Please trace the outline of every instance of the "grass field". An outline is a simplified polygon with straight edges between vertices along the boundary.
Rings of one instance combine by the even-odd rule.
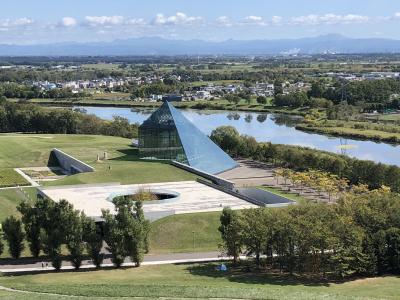
[[[113,93],[105,93],[95,94],[91,97],[95,100],[122,100],[131,101],[130,98],[131,95],[128,93],[117,92]]]
[[[295,201],[306,201],[308,200],[304,197],[300,195],[283,191],[277,188],[271,187],[261,186],[257,188],[263,189],[270,192],[275,194],[289,199]]]
[[[391,114],[381,115],[377,116],[377,119],[387,121],[400,121],[400,113],[396,114]]]
[[[78,158],[93,166],[97,170],[93,173],[78,174],[47,184],[56,185],[61,185],[87,183],[121,182],[122,184],[135,183],[164,182],[190,180],[194,180],[196,176],[168,164],[156,162],[148,162],[138,161],[137,156],[137,150],[130,146],[131,140],[117,137],[72,135],[10,135],[0,135],[0,168],[28,167],[37,166],[46,166],[48,161],[49,155],[52,148],[58,148],[73,156]],[[106,151],[110,160],[100,162],[96,162],[98,154],[101,158]]]
[[[210,101],[198,101],[176,102],[173,103],[176,108],[188,109],[192,108],[208,110],[209,109],[214,109],[232,111],[266,112],[269,113],[279,113],[304,116],[308,113],[309,109],[307,108],[289,108],[272,106],[272,99],[271,97],[267,99],[267,105],[259,105],[254,98],[249,104],[243,99],[236,105],[223,99]],[[162,102],[138,102],[130,100],[120,100],[124,97],[112,100],[102,97],[99,94],[97,99],[93,98],[67,99],[30,99],[29,102],[45,105],[60,106],[94,106],[125,107],[150,107],[154,108],[160,106]],[[11,101],[17,102],[19,99],[8,99]],[[204,109],[200,107],[204,105]]]
[[[329,127],[319,126],[313,127],[305,125],[297,125],[296,129],[312,132],[320,133],[322,134],[336,136],[341,136],[359,139],[368,140],[379,141],[393,143],[400,143],[400,133],[393,133],[377,130],[369,130],[371,129],[364,130],[346,127]]]
[[[302,277],[295,278],[282,275],[275,275],[256,272],[252,273],[245,272],[240,269],[230,269],[225,273],[215,271],[215,264],[187,264],[176,265],[144,266],[145,267],[116,270],[105,270],[90,272],[83,272],[31,275],[11,277],[0,277],[0,285],[22,290],[87,297],[86,299],[95,299],[99,297],[141,297],[153,299],[163,297],[199,299],[210,298],[241,299],[296,299],[300,300],[319,299],[331,300],[374,299],[400,299],[400,277],[386,277],[354,280],[342,283],[318,282]],[[14,299],[34,299],[31,295],[13,294],[9,292],[0,292]],[[41,299],[51,298],[50,295],[43,295]],[[58,295],[51,299],[58,299]]]
[[[176,215],[170,216],[156,221],[152,223],[152,228],[150,236],[150,251],[152,254],[161,253],[166,253],[214,251],[218,251],[218,245],[221,241],[218,227],[220,223],[219,219],[221,212],[211,212],[209,213],[203,213]]]
[[[7,217],[11,215],[16,215],[17,213],[16,207],[20,202],[24,200],[35,199],[34,196],[36,188],[21,188],[25,193],[18,189],[8,189],[0,190],[0,223]],[[28,196],[27,198],[26,193]]]
[[[82,64],[82,69],[91,70],[106,70],[111,71],[120,70],[119,68],[120,64],[112,63],[97,63],[93,64]]]
[[[0,188],[6,187],[23,186],[27,186],[31,184],[13,169],[0,169]]]
[[[95,172],[78,174],[45,184],[50,185],[63,185],[91,183],[107,183],[118,182],[125,184],[195,180],[197,176],[164,163],[137,161],[137,150],[130,146],[130,140],[116,137],[73,135],[36,135],[0,134],[0,169],[23,167],[47,166],[49,155],[52,148],[56,147],[78,158],[95,167]],[[26,197],[17,188],[7,190],[0,190],[0,221],[12,214],[16,213],[16,205]],[[109,160],[101,162],[95,162],[98,154],[101,158],[104,152],[108,153]],[[35,189],[27,188],[23,190],[31,194],[34,199]]]

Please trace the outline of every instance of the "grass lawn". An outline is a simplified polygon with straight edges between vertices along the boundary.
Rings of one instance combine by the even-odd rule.
[[[7,187],[23,186],[27,186],[31,184],[23,177],[13,169],[0,169],[0,188]]]
[[[286,192],[274,187],[261,186],[256,188],[263,189],[272,193],[289,199],[295,201],[301,201],[306,200],[308,199],[300,195],[287,192]]]
[[[221,241],[218,227],[220,223],[219,219],[221,212],[211,212],[209,213],[203,213],[175,215],[163,218],[152,223],[152,228],[150,236],[150,248],[151,254],[162,253],[187,252],[218,251],[218,245]],[[193,237],[194,239],[194,246],[193,243]]]
[[[112,63],[97,63],[93,64],[82,64],[82,69],[91,70],[106,70],[111,71],[120,70],[119,68],[120,64]]]
[[[400,121],[400,113],[396,113],[398,114],[392,114],[380,115],[376,118],[380,120],[391,121]]]
[[[400,291],[400,277],[384,277],[354,280],[342,283],[316,282],[310,279],[288,277],[284,275],[278,275],[244,272],[240,269],[234,270],[230,268],[226,273],[215,271],[215,264],[181,264],[179,265],[170,265],[148,266],[118,270],[111,269],[89,272],[57,273],[8,277],[0,277],[0,285],[21,290],[89,297],[85,299],[95,299],[99,297],[139,297],[150,298],[167,297],[199,299],[205,298],[248,299],[296,299],[300,300],[319,299],[337,300],[366,299],[399,299]],[[0,292],[16,299],[32,299],[31,295],[13,294]],[[51,295],[41,295],[41,299],[47,299]],[[57,299],[58,295],[52,298]]]
[[[15,189],[8,189],[0,190],[0,222],[2,222],[5,218],[9,216],[18,214],[16,207],[22,200],[36,199],[35,194],[36,188],[22,188],[28,194],[27,198],[24,193],[19,190]]]
[[[95,100],[126,100],[130,101],[130,98],[131,94],[127,93],[118,92],[114,93],[105,93],[95,94],[91,97]]]
[[[364,130],[360,129],[345,127],[331,127],[319,126],[313,127],[309,126],[297,125],[296,129],[314,132],[330,135],[337,136],[342,136],[362,139],[367,140],[371,140],[389,142],[396,142],[400,141],[400,133],[394,133],[377,130],[369,129]]]
[[[137,157],[137,149],[131,148],[129,139],[114,137],[98,136],[76,135],[25,135],[9,134],[7,135],[0,135],[0,168],[28,167],[37,166],[46,166],[48,161],[49,155],[52,148],[58,148],[75,157],[82,160],[91,165],[97,170],[93,173],[78,174],[56,181],[46,184],[51,185],[62,185],[88,183],[96,183],[119,182],[123,184],[193,180],[197,177],[192,174],[164,163],[139,161]],[[100,162],[96,162],[98,154],[101,158],[104,152],[107,152],[109,160]]]
[[[139,161],[137,157],[137,150],[130,146],[130,140],[116,137],[73,135],[36,135],[0,134],[0,169],[22,167],[46,166],[51,149],[56,147],[78,158],[95,167],[95,172],[74,175],[55,181],[46,183],[46,185],[63,185],[119,182],[124,184],[163,182],[169,182],[195,180],[198,176],[164,163]],[[0,193],[0,221],[9,216],[16,213],[16,205],[26,197],[16,189],[2,189]],[[102,162],[96,163],[97,155],[103,156],[105,150],[108,154],[109,160]],[[32,199],[36,198],[34,188],[23,188],[30,194]]]

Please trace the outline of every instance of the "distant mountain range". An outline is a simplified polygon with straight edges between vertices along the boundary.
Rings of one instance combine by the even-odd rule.
[[[97,56],[116,55],[220,55],[224,54],[229,55],[265,55],[288,54],[308,54],[341,53],[349,54],[354,53],[400,53],[400,40],[387,39],[381,38],[365,38],[361,39],[349,38],[341,35],[332,34],[323,36],[295,39],[257,40],[228,40],[221,42],[214,42],[199,40],[171,40],[155,37],[149,37],[121,40],[116,40],[112,42],[101,42],[81,43],[71,42],[48,44],[24,45],[12,45],[0,44],[0,56],[74,56],[81,55],[85,56],[90,55]]]

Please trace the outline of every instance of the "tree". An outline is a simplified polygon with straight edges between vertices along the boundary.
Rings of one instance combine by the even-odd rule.
[[[238,132],[234,127],[230,126],[220,126],[212,131],[210,137],[210,138],[224,150],[231,153],[235,153],[235,152],[240,141],[240,136]]]
[[[112,216],[109,211],[103,211],[103,218],[105,219],[104,228],[104,237],[112,256],[113,263],[119,268],[128,255],[137,266],[140,266],[143,259],[143,255],[148,249],[148,240],[147,240],[150,228],[150,223],[146,220],[145,220],[141,201],[134,202],[130,197],[114,197],[113,202],[115,206],[116,214]]]
[[[271,243],[274,251],[277,255],[277,260],[278,258],[280,273],[285,269],[292,274],[295,268],[295,234],[294,225],[291,217],[288,213],[288,209],[278,209],[273,215],[274,220],[271,221],[272,227]]]
[[[70,254],[69,258],[71,262],[75,269],[79,269],[82,263],[85,246],[83,239],[83,220],[87,217],[83,213],[79,214],[76,210],[75,213],[71,214],[70,223],[71,227],[69,228],[67,237],[66,238],[66,244]]]
[[[274,85],[274,95],[276,96],[280,94],[283,94],[283,85],[282,81],[278,80],[275,80]]]
[[[220,219],[220,225],[218,229],[221,235],[223,243],[221,247],[227,255],[233,257],[234,263],[237,263],[239,256],[241,252],[242,244],[242,234],[240,221],[239,216],[237,213],[228,207],[225,207],[222,212]]]
[[[22,224],[21,220],[16,219],[14,216],[10,216],[2,223],[2,227],[4,231],[4,235],[6,240],[8,244],[10,254],[13,258],[18,259],[23,251],[24,247],[23,240],[24,242],[25,235],[23,231]]]
[[[0,230],[0,256],[1,256],[4,250],[3,237],[3,233],[1,227]]]
[[[250,209],[242,211],[242,233],[243,231],[242,239],[244,247],[248,256],[255,256],[256,263],[257,267],[260,267],[261,261],[261,256],[267,248],[267,241],[269,241],[269,232],[267,227],[268,223],[264,222],[265,214],[269,214],[269,210],[265,210],[261,209]]]
[[[400,271],[400,228],[394,228],[392,227],[386,231],[386,238],[387,248],[386,257],[388,262],[389,270],[393,273],[398,274]]]
[[[283,179],[284,175],[284,169],[282,168],[278,168],[273,171],[273,176],[274,176],[276,180],[276,183],[278,186],[279,182],[279,178],[282,177]]]
[[[86,244],[86,248],[89,255],[96,268],[100,267],[103,261],[103,254],[102,256],[101,251],[103,244],[103,240],[101,232],[101,227],[100,229],[92,219],[84,216],[82,220],[83,224],[83,239]]]
[[[263,105],[267,104],[267,98],[264,96],[258,96],[256,100],[258,104],[263,104]]]
[[[234,94],[229,94],[225,96],[226,100],[230,103],[234,103],[236,105],[240,102],[241,98],[238,95]]]
[[[311,89],[308,94],[309,94],[309,97],[322,98],[325,92],[325,87],[321,82],[317,81],[315,82],[313,82],[311,86]]]
[[[144,254],[149,250],[148,236],[150,229],[150,225],[149,221],[145,220],[143,209],[143,201],[136,201],[133,208],[132,220],[131,231],[126,243],[127,251],[133,263],[135,263],[138,268],[143,260]],[[132,237],[132,239],[129,238]]]
[[[17,208],[19,212],[20,212],[22,216],[22,220],[26,234],[26,238],[28,242],[30,251],[33,257],[37,258],[39,256],[42,245],[40,237],[40,233],[42,225],[41,212],[37,208],[32,206],[29,202],[24,201],[20,203],[20,204]]]
[[[125,251],[124,237],[123,230],[119,225],[116,218],[108,211],[103,211],[104,227],[104,238],[107,244],[107,250],[111,252],[113,264],[118,268],[122,265],[127,255]]]
[[[61,246],[67,243],[68,237],[72,237],[75,233],[73,231],[78,226],[76,223],[79,212],[74,210],[72,205],[63,199],[58,202],[54,202],[47,199],[38,199],[37,207],[42,210],[44,219],[41,234],[41,238],[43,245],[43,250],[49,257],[53,267],[57,270],[61,270],[62,261]]]

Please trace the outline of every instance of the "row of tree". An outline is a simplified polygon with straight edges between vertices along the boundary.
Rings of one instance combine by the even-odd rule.
[[[273,105],[280,107],[289,107],[296,108],[305,106],[309,107],[318,108],[329,108],[333,106],[333,102],[329,100],[319,97],[318,98],[314,97],[309,97],[306,92],[295,92],[288,94],[276,94],[273,100]]]
[[[228,126],[221,126],[211,132],[211,139],[219,145],[223,149],[234,156],[245,157],[264,162],[272,163],[280,166],[298,171],[315,170],[325,171],[343,178],[348,179],[350,184],[365,184],[372,188],[378,188],[384,185],[389,187],[395,192],[400,192],[400,168],[396,166],[391,166],[371,161],[360,160],[346,156],[304,147],[285,145],[266,143],[259,143],[252,137],[245,135],[240,135],[234,127]]]
[[[336,197],[342,192],[346,191],[348,187],[348,179],[340,178],[336,175],[325,172],[315,170],[311,170],[302,172],[298,172],[283,168],[277,168],[274,172],[274,177],[279,185],[279,179],[282,178],[288,187],[289,191],[291,187],[294,187],[300,189],[300,193],[307,187],[312,189],[320,194],[325,192],[329,197],[330,202],[332,197]]]
[[[73,111],[69,109],[51,109],[45,108],[32,104],[12,103],[3,98],[0,101],[0,132],[17,132],[63,134],[94,134],[114,136],[119,136],[129,138],[137,137],[138,133],[138,124],[130,124],[127,119],[120,117],[116,117],[111,121],[105,121],[93,115],[87,115],[83,112],[79,111]]]
[[[81,68],[76,71],[70,70],[65,70],[49,69],[48,66],[42,65],[38,68],[28,69],[16,69],[12,68],[8,69],[3,69],[0,73],[0,82],[9,82],[22,83],[36,81],[63,82],[68,81],[101,79],[109,77],[119,78],[126,76],[131,76],[137,73],[130,70],[126,71],[122,69],[114,69],[104,68],[102,69],[93,67],[93,69],[85,68]]]
[[[366,110],[377,109],[385,109],[389,108],[396,109],[400,109],[400,100],[395,98],[391,99],[391,95],[400,93],[400,81],[393,79],[383,79],[381,80],[370,80],[346,82],[336,81],[333,85],[329,87],[321,81],[315,81],[312,85],[309,95],[313,97],[321,98],[322,97],[331,100],[336,104],[345,101],[351,105],[363,106]]]
[[[86,96],[86,94],[82,92],[77,93],[73,93],[71,89],[66,88],[60,89],[43,90],[40,88],[35,86],[31,86],[23,84],[19,84],[12,82],[10,83],[4,83],[0,84],[0,97],[3,96],[9,98],[25,99],[42,98],[64,99],[67,98],[78,98]]]
[[[284,208],[262,208],[245,210],[238,212],[225,207],[220,218],[221,224],[219,228],[223,242],[221,246],[224,253],[233,257],[235,263],[241,254],[254,258],[258,267],[265,267],[291,273],[309,273],[332,276],[343,277],[355,275],[370,275],[391,273],[400,274],[400,201],[399,196],[382,189],[372,191],[354,191],[341,198],[336,206],[309,202],[300,203]]]
[[[138,267],[143,259],[143,254],[148,251],[148,235],[150,228],[150,224],[144,217],[141,201],[135,202],[128,198],[118,197],[113,200],[115,207],[114,215],[109,210],[102,211],[103,224],[97,224],[83,213],[75,210],[71,204],[64,200],[56,202],[39,196],[35,203],[23,202],[18,206],[18,210],[21,214],[21,220],[11,215],[3,223],[4,238],[7,242],[10,255],[16,259],[20,257],[27,241],[32,257],[38,258],[42,251],[50,260],[54,269],[59,270],[65,257],[62,250],[64,245],[69,253],[67,257],[75,268],[79,269],[84,258],[88,256],[97,268],[101,266],[104,256],[102,252],[105,243],[107,249],[111,254],[113,263],[119,268],[128,256]],[[0,255],[4,248],[0,238]]]

